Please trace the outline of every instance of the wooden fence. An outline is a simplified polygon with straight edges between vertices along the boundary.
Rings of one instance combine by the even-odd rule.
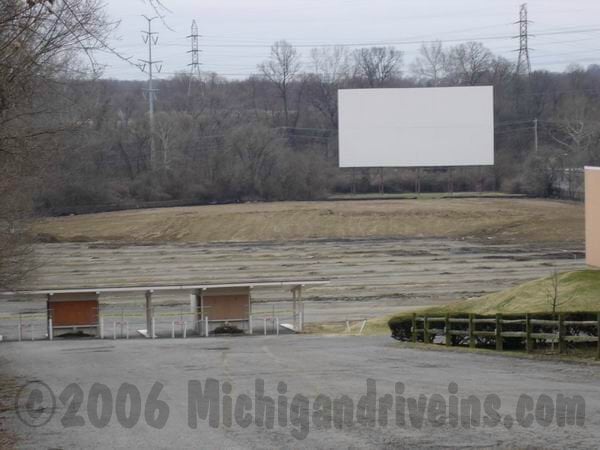
[[[565,353],[568,344],[591,343],[597,343],[596,357],[600,360],[600,313],[596,314],[596,320],[565,320],[565,314],[559,313],[556,319],[552,320],[536,318],[528,313],[522,317],[511,316],[505,319],[500,313],[494,317],[478,317],[474,315],[459,317],[455,316],[435,317],[413,315],[410,328],[410,341],[417,342],[434,343],[437,338],[443,338],[446,346],[457,345],[466,341],[467,345],[472,348],[477,346],[478,341],[483,341],[490,345],[495,344],[496,350],[502,351],[505,347],[505,342],[510,341],[514,342],[523,341],[527,352],[532,352],[536,343],[557,344],[559,353]]]

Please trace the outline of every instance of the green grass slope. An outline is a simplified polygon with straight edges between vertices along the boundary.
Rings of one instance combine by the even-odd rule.
[[[453,314],[451,315],[466,314],[488,315],[503,314],[552,313],[552,297],[555,283],[552,276],[523,284],[513,288],[481,297],[464,300],[442,306],[428,308],[416,311],[419,314],[438,315]],[[584,270],[559,274],[558,279],[558,312],[600,312],[600,270]],[[413,313],[403,313],[395,316],[390,320],[404,319],[410,317]]]

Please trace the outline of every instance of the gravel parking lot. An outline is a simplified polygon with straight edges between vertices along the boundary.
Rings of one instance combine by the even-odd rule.
[[[498,291],[530,280],[547,276],[554,270],[575,270],[584,267],[582,248],[580,243],[538,244],[496,244],[443,239],[387,239],[314,240],[299,242],[275,243],[271,242],[237,243],[139,245],[89,243],[39,244],[35,246],[36,261],[40,266],[26,286],[37,289],[50,288],[120,286],[152,284],[175,284],[241,282],[275,279],[324,278],[331,280],[331,284],[305,289],[306,322],[326,322],[350,319],[379,317],[396,313],[405,308],[439,304]],[[34,328],[25,330],[26,339],[33,332],[37,339],[44,339],[45,331],[46,298],[22,296],[3,296],[0,311],[0,334],[7,339],[17,339],[18,312],[28,311],[37,313],[35,319],[25,318]],[[144,297],[139,294],[103,295],[101,301],[109,334],[113,319],[117,321],[124,308],[134,329],[145,328]],[[253,313],[258,317],[275,315],[289,321],[291,293],[281,289],[257,290],[253,291]],[[169,333],[172,319],[189,312],[189,295],[180,291],[154,295],[158,327]]]
[[[412,349],[385,337],[256,336],[144,341],[107,341],[91,340],[9,343],[2,344],[2,372],[20,386],[31,383],[19,396],[21,418],[2,407],[1,421],[20,435],[19,448],[414,448],[595,448],[600,440],[600,372],[595,364],[561,363],[458,351]],[[573,424],[559,425],[562,416],[559,395],[584,399],[586,411],[576,410]],[[485,422],[488,401],[494,393],[501,402],[496,423]],[[346,394],[352,403],[353,416],[343,415],[334,406]],[[314,409],[327,412],[327,398],[333,402],[332,422],[313,416]],[[269,428],[269,399],[256,401],[264,381],[264,396],[273,397],[273,427]],[[465,399],[482,403],[481,415],[462,406]],[[50,408],[50,397],[39,382],[45,383],[55,395],[56,409]],[[405,405],[405,426],[397,426],[399,405]],[[368,378],[375,380],[376,395],[369,397],[366,390]],[[383,423],[382,404],[394,403],[387,412],[388,424]],[[434,400],[446,408],[440,415],[432,414]],[[4,389],[3,402],[8,402],[18,391]],[[218,418],[211,426],[210,413],[218,402]],[[260,405],[266,405],[267,423],[261,423]],[[37,420],[36,425],[48,419],[47,424],[34,428],[23,423]],[[127,420],[135,416],[136,405],[140,414],[135,425]],[[209,405],[206,400],[214,393],[217,402]],[[375,409],[370,409],[370,398],[377,399]],[[202,406],[208,406],[206,419],[202,418]],[[453,397],[460,409],[452,410]],[[245,408],[239,416],[238,404]]]

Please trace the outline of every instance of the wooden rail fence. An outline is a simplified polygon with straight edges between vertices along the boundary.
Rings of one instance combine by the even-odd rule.
[[[443,317],[418,316],[413,313],[410,331],[410,338],[412,342],[418,342],[433,343],[437,337],[443,337],[445,346],[458,345],[454,342],[467,340],[468,346],[472,348],[476,347],[478,338],[487,338],[488,342],[495,342],[495,348],[500,351],[504,350],[504,344],[507,339],[524,339],[526,352],[532,352],[535,341],[542,341],[546,343],[557,344],[559,353],[566,353],[568,343],[597,343],[596,359],[600,359],[600,312],[595,320],[565,320],[565,314],[558,313],[555,320],[537,319],[528,314],[521,318],[510,317],[505,319],[500,313],[494,317],[482,318],[471,314],[464,317],[458,317],[447,315]],[[585,330],[589,333],[569,334],[569,330],[573,327],[578,330]],[[595,330],[595,336],[590,332]],[[485,329],[481,329],[483,324]]]

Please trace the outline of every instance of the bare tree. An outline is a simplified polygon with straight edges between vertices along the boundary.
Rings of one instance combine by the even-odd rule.
[[[453,84],[464,85],[475,85],[481,82],[490,70],[494,59],[492,52],[478,42],[468,42],[451,48],[447,58],[446,70]]]
[[[549,285],[546,290],[546,296],[551,307],[553,316],[556,316],[558,310],[567,303],[573,300],[575,296],[571,296],[565,299],[560,291],[560,285],[561,281],[560,277],[560,273],[555,269],[552,273],[549,280]]]
[[[309,101],[326,119],[332,128],[337,128],[338,120],[338,113],[337,94],[338,90],[345,82],[349,76],[350,70],[349,51],[344,47],[332,47],[334,48],[314,49],[310,52],[313,65],[313,75],[309,84]]]
[[[550,285],[546,288],[546,296],[551,307],[553,319],[556,320],[557,316],[558,310],[567,303],[573,300],[574,296],[564,299],[560,291],[560,282],[561,284],[560,274],[555,268],[550,277],[549,281]],[[560,332],[557,326],[554,331],[556,335]],[[554,339],[552,342],[552,350],[554,350]]]
[[[600,112],[595,102],[582,94],[576,93],[562,98],[559,105],[559,112],[555,120],[550,121],[549,126],[550,136],[562,149],[562,160],[564,164],[561,173],[561,178],[566,181],[568,196],[573,199],[576,195],[579,173],[578,169],[587,163],[596,159],[594,154],[597,150],[597,145],[600,138]]]
[[[19,269],[24,266],[21,261],[29,252],[23,244],[27,239],[27,207],[37,171],[51,152],[58,147],[57,138],[68,130],[83,124],[76,107],[67,104],[60,95],[61,89],[55,89],[58,81],[71,76],[84,77],[87,72],[78,64],[73,64],[81,54],[86,55],[91,67],[95,68],[94,49],[103,48],[111,28],[103,12],[100,0],[0,0],[0,250],[0,289],[12,285],[23,275]],[[18,206],[13,202],[20,198]]]
[[[369,87],[382,87],[390,80],[401,75],[401,69],[403,54],[394,47],[372,47],[359,49],[354,52],[354,56],[357,74],[360,77],[366,79]]]
[[[289,120],[290,84],[296,80],[301,68],[300,57],[299,53],[291,44],[284,40],[273,43],[269,59],[258,66],[265,78],[272,82],[277,88],[278,92],[283,104],[285,126],[289,126]]]
[[[155,130],[162,154],[162,159],[161,164],[163,168],[170,168],[173,162],[177,160],[182,155],[186,140],[190,138],[192,125],[192,118],[188,113],[172,111],[166,112],[162,111],[156,114],[156,121]]]
[[[423,43],[419,49],[419,53],[411,67],[412,71],[418,79],[427,81],[431,86],[438,86],[444,77],[445,76],[446,62],[446,54],[443,49],[441,41],[437,41],[427,44]]]
[[[257,124],[236,127],[226,138],[226,147],[229,152],[237,157],[239,162],[243,168],[246,182],[246,191],[250,194],[261,195],[263,183],[270,177],[270,173],[273,166],[275,155],[277,149],[275,136],[272,130],[262,127]]]
[[[577,156],[589,156],[590,149],[595,143],[595,139],[600,132],[600,126],[597,119],[600,118],[600,113],[595,101],[591,101],[585,96],[581,94],[575,94],[563,98],[560,104],[560,111],[556,120],[552,122],[554,131],[551,135],[554,141],[562,146],[570,155]]]

